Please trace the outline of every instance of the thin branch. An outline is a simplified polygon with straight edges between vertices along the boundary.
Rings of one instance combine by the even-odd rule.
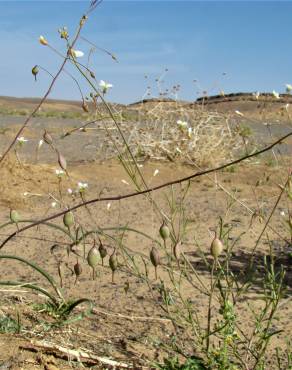
[[[68,49],[67,55],[63,61],[58,71],[51,82],[47,91],[43,97],[32,112],[30,114],[22,125],[12,141],[9,145],[0,159],[0,164],[1,164],[12,148],[15,144],[17,140],[17,139],[21,134],[32,118],[36,114],[47,98],[51,92],[52,89],[54,85],[64,68],[66,64],[69,59],[69,51]],[[75,36],[71,45],[71,49],[74,46],[78,39],[83,25],[84,24],[80,23]]]
[[[173,181],[167,182],[160,185],[137,192],[130,193],[123,195],[119,195],[108,197],[100,197],[89,200],[76,205],[69,208],[56,214],[47,217],[21,228],[7,237],[0,245],[0,249],[2,249],[6,243],[10,240],[15,236],[24,231],[48,221],[52,220],[64,215],[67,211],[72,211],[85,206],[91,204],[103,201],[117,201],[153,192],[164,188],[172,185],[179,184],[186,181],[214,172],[224,169],[231,166],[242,162],[246,160],[257,156],[266,152],[270,150],[277,145],[281,143],[286,139],[292,135],[292,130],[291,132],[283,136],[271,144],[258,151],[235,160],[224,164],[223,165],[206,170],[197,172],[193,174],[186,177],[180,178]]]

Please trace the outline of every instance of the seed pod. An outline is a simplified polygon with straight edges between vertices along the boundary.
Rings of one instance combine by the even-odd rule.
[[[77,281],[82,272],[82,267],[80,263],[79,265],[78,259],[76,263],[74,266],[74,272],[76,277],[74,285],[75,284],[76,284]]]
[[[17,211],[15,210],[10,210],[10,219],[12,222],[17,224],[20,220],[20,217]]]
[[[112,281],[113,285],[115,283],[114,280],[114,275],[116,270],[118,266],[118,264],[115,249],[114,251],[110,257],[109,260],[109,265],[112,271]]]
[[[102,266],[104,266],[104,259],[107,255],[107,250],[105,246],[101,243],[100,243],[99,247],[99,251],[102,261]]]
[[[224,247],[223,244],[219,238],[218,239],[216,235],[215,236],[211,244],[211,255],[215,258],[213,259],[217,260],[219,256],[222,252]]]
[[[159,230],[160,235],[164,241],[168,238],[169,238],[170,232],[169,228],[168,227],[165,223],[164,221]]]
[[[48,45],[48,41],[46,40],[44,36],[41,35],[39,38],[39,42],[43,45],[45,46]]]
[[[158,250],[154,247],[153,246],[150,252],[150,258],[151,262],[153,265],[155,269],[155,279],[157,279],[157,268],[159,264],[160,266],[160,258]]]
[[[67,163],[65,158],[63,157],[61,153],[58,153],[58,162],[61,168],[65,171],[66,171],[67,167]]]
[[[182,243],[179,241],[174,245],[173,249],[173,253],[178,263],[179,263],[180,258],[181,254]]]
[[[68,212],[66,212],[63,217],[63,222],[65,226],[69,229],[70,227],[74,225],[74,214],[70,211]]]
[[[80,242],[83,240],[84,236],[84,234],[83,229],[81,225],[80,224],[77,228],[76,233],[76,243],[77,241]]]
[[[36,77],[39,71],[39,69],[37,65],[35,65],[32,69],[32,71],[31,71],[35,78],[35,81],[37,81],[37,78]]]
[[[88,113],[89,112],[89,108],[85,101],[83,101],[82,108],[84,112]]]
[[[44,134],[43,135],[43,140],[49,145],[51,145],[53,142],[53,140],[50,134],[45,130]]]
[[[90,249],[90,250],[88,254],[87,259],[89,266],[92,268],[93,272],[93,281],[95,278],[95,271],[96,267],[98,264],[100,257],[99,252],[95,245]]]

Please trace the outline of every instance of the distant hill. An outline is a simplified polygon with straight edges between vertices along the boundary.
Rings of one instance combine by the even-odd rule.
[[[158,103],[160,107],[165,106],[166,109],[173,108],[178,105],[186,109],[202,108],[211,111],[215,111],[228,114],[234,114],[236,110],[242,112],[246,117],[263,120],[273,120],[286,121],[290,118],[288,116],[292,111],[292,107],[290,113],[290,104],[292,104],[292,95],[288,94],[280,94],[278,100],[273,94],[264,92],[260,94],[258,98],[252,93],[240,93],[233,93],[224,95],[204,96],[192,102],[179,100],[178,101],[168,98],[153,98],[141,100],[127,105],[111,103],[109,104],[113,109],[121,111],[132,111],[153,109]],[[48,99],[43,105],[37,115],[46,117],[69,118],[83,119],[88,116],[82,109],[82,103],[77,101]],[[40,100],[40,98],[20,98],[0,96],[0,115],[17,115],[24,116],[30,113]],[[104,112],[104,106],[100,103],[97,108]],[[88,103],[89,109],[93,108],[92,103]]]

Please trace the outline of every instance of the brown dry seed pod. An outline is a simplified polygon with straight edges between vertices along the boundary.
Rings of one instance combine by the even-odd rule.
[[[182,244],[180,241],[178,242],[174,245],[173,252],[175,257],[178,262],[179,260],[181,255],[182,249]]]
[[[67,168],[67,164],[66,160],[61,153],[58,153],[58,162],[61,168],[62,168],[65,172]]]
[[[99,249],[100,256],[102,260],[102,266],[104,265],[103,261],[104,259],[107,255],[107,250],[105,246],[101,243],[100,242]]]
[[[111,269],[114,272],[117,268],[118,266],[116,254],[115,252],[110,256],[109,261],[109,265]]]
[[[89,112],[89,108],[87,104],[84,102],[83,101],[82,107],[83,111],[87,113]]]
[[[48,144],[49,145],[51,145],[53,142],[52,136],[45,130],[44,135],[43,133],[43,138],[44,142]]]
[[[154,247],[153,246],[150,252],[150,259],[154,267],[157,267],[160,263],[160,258],[158,250]]]
[[[115,249],[114,251],[110,257],[109,260],[109,265],[112,271],[112,281],[113,285],[115,283],[114,280],[115,272],[118,266],[117,258],[116,256]]]
[[[77,262],[74,266],[74,272],[76,276],[77,277],[79,277],[80,276],[82,272],[82,268],[81,264],[77,261]]]

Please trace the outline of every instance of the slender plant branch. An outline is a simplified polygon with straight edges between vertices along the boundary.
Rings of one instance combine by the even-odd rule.
[[[68,49],[67,54],[67,55],[64,59],[58,71],[52,80],[50,84],[48,89],[45,94],[37,105],[24,122],[11,142],[3,154],[0,159],[0,164],[2,163],[15,144],[18,138],[26,127],[32,118],[36,114],[47,98],[51,92],[52,89],[58,78],[62,72],[68,60],[70,60],[70,49]],[[84,24],[84,22],[80,21],[76,34],[72,42],[71,47],[71,48],[74,46],[78,39],[82,28]],[[83,16],[82,19],[84,19]]]
[[[277,145],[281,143],[286,139],[292,135],[292,130],[291,132],[282,137],[271,144],[258,151],[235,160],[224,164],[220,166],[209,169],[202,171],[200,171],[186,177],[180,178],[173,181],[167,182],[160,185],[137,192],[130,193],[122,195],[118,195],[109,197],[100,197],[89,200],[78,204],[56,214],[44,218],[22,228],[8,236],[0,245],[0,249],[2,249],[6,243],[10,240],[16,235],[24,231],[43,223],[57,218],[64,215],[66,212],[75,210],[89,204],[91,204],[103,201],[117,201],[137,196],[159,190],[169,186],[177,184],[214,172],[224,169],[231,166],[242,162],[250,158],[257,156],[270,150]]]

